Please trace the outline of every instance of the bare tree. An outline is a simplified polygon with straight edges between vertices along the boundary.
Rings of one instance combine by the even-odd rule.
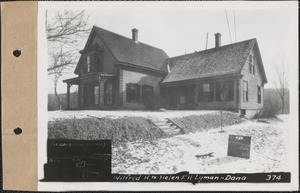
[[[287,63],[284,57],[282,55],[276,64],[275,62],[274,69],[275,69],[274,73],[275,72],[274,76],[275,76],[273,83],[281,99],[281,113],[284,114],[285,104],[285,99],[288,93],[289,84],[288,83],[289,71]]]
[[[54,92],[59,104],[59,108],[61,109],[61,101],[57,89],[60,78],[64,73],[68,73],[75,65],[79,57],[79,49],[85,41],[91,29],[89,23],[88,25],[89,17],[85,11],[65,11],[59,11],[48,13],[46,15],[46,29],[48,45],[48,53],[49,59],[48,64],[48,75],[51,75],[54,85]],[[48,14],[51,15],[48,20]]]

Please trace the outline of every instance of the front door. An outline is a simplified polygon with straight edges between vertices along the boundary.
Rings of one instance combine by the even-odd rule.
[[[105,92],[105,105],[113,105],[114,100],[112,99],[114,99],[113,92],[113,82],[106,82],[105,85],[105,90],[104,88]]]
[[[91,85],[86,85],[84,88],[84,106],[87,107],[95,107],[99,105],[99,87],[98,85],[94,85],[90,84]]]
[[[85,107],[89,107],[91,102],[91,91],[90,86],[86,85],[85,84],[84,91],[84,95],[83,99],[84,105]]]

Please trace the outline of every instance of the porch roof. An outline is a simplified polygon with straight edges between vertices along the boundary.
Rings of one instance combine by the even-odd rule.
[[[115,75],[111,74],[101,73],[97,73],[98,72],[94,73],[91,73],[79,76],[79,77],[72,78],[63,80],[64,83],[71,84],[79,85],[82,82],[86,80],[98,80],[103,77],[103,78],[106,77],[106,78],[109,77],[115,77]]]

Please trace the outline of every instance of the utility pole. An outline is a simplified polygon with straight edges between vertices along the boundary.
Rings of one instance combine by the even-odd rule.
[[[207,49],[208,41],[208,33],[207,31],[206,41],[206,45],[205,49]]]

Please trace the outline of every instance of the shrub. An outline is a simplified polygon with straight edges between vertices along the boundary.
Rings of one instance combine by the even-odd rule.
[[[96,118],[69,119],[57,120],[48,122],[48,138],[53,139],[67,139],[90,140],[107,139],[111,139],[113,144],[118,144],[123,143],[129,141],[133,141],[144,140],[151,141],[155,140],[159,138],[165,137],[165,133],[161,130],[149,120],[141,117],[126,117],[117,119],[103,118],[98,119]]]
[[[185,133],[187,133],[199,131],[205,131],[212,128],[216,128],[221,127],[221,117],[219,113],[213,113],[211,114],[198,115],[194,115],[178,118],[174,118],[173,120],[181,125],[182,125],[184,134]],[[223,111],[222,116],[222,124],[223,126],[237,124],[243,122],[244,120],[236,114],[234,113]]]

